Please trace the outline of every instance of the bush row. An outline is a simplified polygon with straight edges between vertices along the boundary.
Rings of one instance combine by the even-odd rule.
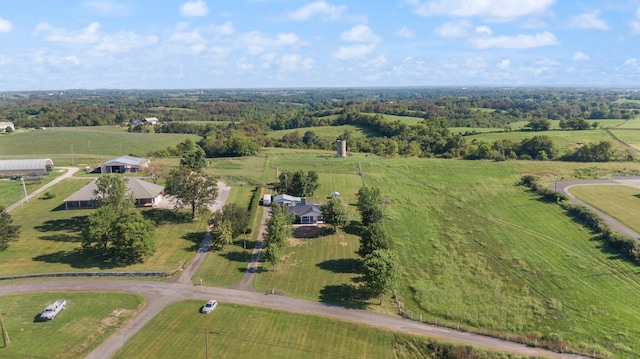
[[[634,238],[622,234],[616,231],[604,222],[601,218],[588,208],[570,203],[566,195],[557,193],[539,183],[537,177],[530,175],[526,175],[521,178],[521,185],[527,186],[532,190],[540,195],[544,199],[548,201],[555,201],[572,216],[579,219],[586,227],[598,234],[601,240],[609,246],[613,248],[626,258],[636,263],[640,263],[640,242]]]

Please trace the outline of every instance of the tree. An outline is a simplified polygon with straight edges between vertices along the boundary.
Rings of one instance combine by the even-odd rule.
[[[188,168],[193,171],[199,171],[206,166],[206,156],[204,151],[199,147],[197,147],[192,150],[185,153],[180,161],[180,165]]]
[[[368,187],[361,187],[357,195],[358,200],[357,205],[358,209],[361,214],[361,219],[362,225],[367,226],[372,223],[381,221],[383,217],[383,213],[380,204],[382,200],[380,191],[378,188]]]
[[[6,250],[8,247],[10,242],[17,240],[19,235],[20,227],[12,224],[13,220],[10,214],[6,210],[3,206],[0,206],[0,250]]]
[[[83,248],[96,248],[116,263],[122,263],[126,264],[142,262],[146,256],[153,254],[155,247],[153,241],[155,229],[154,223],[146,219],[135,209],[133,196],[128,193],[125,178],[113,176],[99,177],[96,182],[97,188],[94,192],[93,202],[99,206],[97,210],[88,217],[86,225],[83,230],[82,243]]]
[[[212,217],[210,224],[216,227],[221,220],[227,220],[231,223],[232,227],[233,237],[235,238],[241,234],[246,233],[248,229],[249,219],[249,211],[245,208],[238,205],[234,203],[230,203],[225,205],[222,211],[217,211]]]
[[[525,127],[529,127],[532,131],[548,131],[551,127],[551,122],[547,119],[534,119],[529,122]]]
[[[212,236],[213,242],[223,250],[226,243],[227,244],[233,244],[233,227],[231,222],[227,219],[222,219],[214,226],[212,232]]]
[[[286,246],[292,234],[291,224],[293,221],[293,217],[288,212],[287,207],[278,205],[271,205],[271,217],[266,222],[266,232],[264,237],[265,247],[265,259],[271,263],[275,269],[275,267],[279,260],[279,251]]]
[[[165,193],[175,197],[175,207],[180,208],[187,205],[190,206],[192,218],[194,220],[197,212],[207,210],[210,205],[214,204],[218,194],[218,190],[216,181],[201,171],[195,171],[185,166],[181,166],[176,169],[171,170],[165,186]]]
[[[277,244],[273,243],[267,243],[262,254],[267,262],[271,263],[275,271],[275,268],[279,261],[280,248]]]
[[[285,171],[279,176],[280,183],[279,190],[295,196],[306,197],[312,196],[319,186],[319,181],[317,172],[313,171],[306,172],[301,170],[299,170],[292,173]]]
[[[339,198],[331,198],[327,203],[321,206],[321,210],[323,219],[326,224],[333,226],[333,230],[335,233],[338,227],[344,227],[348,222],[348,215],[347,211]]]
[[[371,297],[380,296],[380,306],[383,302],[384,294],[390,292],[396,286],[399,279],[399,260],[397,255],[394,251],[387,249],[378,249],[366,256],[363,261],[364,275],[363,275],[366,288]]]
[[[158,179],[166,176],[168,172],[168,166],[167,162],[154,160],[147,165],[144,170],[145,174],[152,179],[153,183],[157,184]]]
[[[375,222],[366,227],[362,230],[359,250],[358,253],[361,257],[365,257],[376,250],[383,249],[391,249],[392,241],[388,235],[380,222]]]

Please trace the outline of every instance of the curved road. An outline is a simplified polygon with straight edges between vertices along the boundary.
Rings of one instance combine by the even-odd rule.
[[[577,186],[590,185],[622,185],[640,188],[640,179],[616,179],[612,180],[600,180],[578,181],[557,182],[557,189],[555,184],[551,184],[548,188],[566,194],[571,202],[588,208],[601,218],[613,229],[625,235],[627,235],[640,240],[640,235],[599,210],[576,198],[569,192],[570,188]]]
[[[75,280],[28,282],[5,285],[0,285],[0,295],[4,295],[43,292],[129,292],[144,296],[147,301],[143,309],[91,352],[86,358],[95,359],[110,358],[149,321],[170,303],[188,299],[207,300],[214,296],[221,302],[235,303],[324,316],[388,329],[396,331],[423,335],[447,341],[473,345],[498,351],[539,357],[575,359],[584,357],[576,355],[556,353],[543,349],[481,335],[458,331],[382,314],[328,305],[316,302],[281,296],[260,294],[253,291],[251,284],[261,251],[261,246],[256,245],[248,267],[248,271],[240,282],[230,288],[219,288],[191,285],[192,277],[206,254],[210,241],[210,227],[196,255],[187,268],[176,278],[167,282],[161,282],[138,280]],[[221,208],[225,204],[230,188],[219,182],[219,195],[214,210]],[[78,169],[68,168],[68,172],[30,195],[34,196],[58,182],[71,176]],[[269,213],[268,208],[264,208],[259,243],[264,229],[264,223]],[[12,208],[23,203],[18,201]]]

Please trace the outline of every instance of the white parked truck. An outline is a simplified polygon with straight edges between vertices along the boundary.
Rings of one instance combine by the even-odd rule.
[[[65,309],[66,305],[66,300],[57,300],[57,301],[50,305],[46,307],[46,308],[40,315],[40,320],[44,321],[53,320],[58,313],[64,309]]]

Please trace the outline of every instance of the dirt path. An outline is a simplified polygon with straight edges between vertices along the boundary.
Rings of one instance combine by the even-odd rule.
[[[168,304],[178,301],[192,299],[205,301],[211,298],[216,298],[224,309],[224,303],[233,303],[317,315],[408,333],[417,334],[448,341],[473,345],[484,348],[523,355],[569,359],[587,358],[581,356],[556,353],[547,350],[485,336],[438,327],[406,319],[360,310],[344,308],[306,300],[226,288],[217,288],[202,286],[195,286],[188,284],[131,280],[64,280],[60,281],[27,282],[5,285],[0,285],[0,295],[19,294],[51,291],[56,292],[128,292],[138,294],[148,298],[145,308],[87,356],[87,358],[108,358],[114,355],[131,337]],[[199,304],[192,309],[195,311],[199,310]]]
[[[49,188],[65,179],[69,178],[80,169],[73,167],[57,167],[60,169],[67,169],[66,173],[58,177],[34,191],[30,194],[28,194],[26,198],[23,198],[17,202],[12,205],[7,207],[6,212],[9,212],[21,205],[27,201],[30,200],[41,193]]]

